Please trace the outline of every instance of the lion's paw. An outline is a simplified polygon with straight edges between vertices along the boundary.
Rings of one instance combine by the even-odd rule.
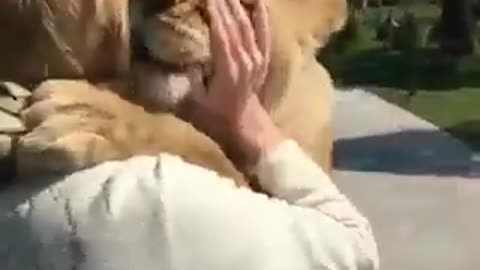
[[[97,133],[101,119],[94,121],[95,116],[90,113],[101,106],[95,94],[95,87],[83,81],[70,81],[56,80],[43,83],[33,92],[31,106],[22,112],[21,116],[29,132],[19,138],[16,150],[17,171],[21,175],[48,173],[69,173],[95,165],[103,161],[115,159],[116,151],[110,142]]]
[[[49,127],[41,126],[19,139],[16,150],[17,169],[20,175],[26,176],[31,175],[58,173],[71,173],[100,163],[103,161],[115,159],[113,155],[114,149],[110,143],[102,137],[93,133],[80,131],[64,134],[66,135],[55,134],[55,131],[49,130]]]

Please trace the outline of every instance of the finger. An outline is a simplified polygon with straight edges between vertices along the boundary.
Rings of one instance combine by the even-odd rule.
[[[220,20],[226,30],[228,46],[230,50],[230,57],[227,64],[228,68],[224,71],[224,76],[226,71],[228,76],[224,78],[229,80],[231,84],[238,85],[239,81],[239,76],[245,77],[245,75],[242,64],[248,58],[248,54],[243,47],[242,40],[242,36],[240,35],[239,26],[237,20],[235,19],[230,6],[227,2],[229,0],[217,0],[217,5],[220,16]]]
[[[240,1],[241,0],[229,0],[228,2],[233,15],[236,20],[240,34],[240,42],[243,47],[248,55],[255,61],[253,62],[260,64],[261,60],[261,53],[257,45],[255,38],[255,34],[253,26],[251,21]]]
[[[257,74],[258,74],[256,84],[256,91],[260,92],[263,88],[264,83],[268,74],[268,68],[270,63],[271,51],[271,37],[269,20],[267,8],[263,0],[257,0],[255,6],[253,18],[253,22],[256,35],[257,39],[258,46],[261,53],[262,59],[262,64]]]
[[[253,62],[250,54],[244,43],[243,37],[240,33],[240,24],[238,17],[233,10],[233,5],[231,4],[231,0],[219,0],[219,9],[222,14],[222,19],[226,26],[228,32],[232,56],[234,62],[232,63],[233,71],[235,72],[231,78],[231,83],[235,92],[230,94],[237,95],[232,99],[240,101],[247,92],[251,89],[251,85],[253,74]],[[246,17],[246,23],[249,23],[249,19]],[[243,9],[240,5],[240,10]]]
[[[225,28],[228,33],[229,38],[234,38],[237,40],[241,39],[240,38],[240,30],[237,23],[237,20],[233,15],[232,11],[231,6],[229,3],[230,0],[217,0],[216,5],[218,9],[220,17],[221,22],[222,21],[226,28]]]
[[[255,6],[252,19],[253,23],[254,30],[256,34],[256,37],[259,49],[264,59],[269,59],[270,55],[271,45],[271,40],[269,18],[267,8],[263,0],[257,0]]]
[[[259,83],[256,83],[258,75],[262,70],[263,59],[259,48],[255,39],[255,35],[253,26],[251,20],[247,14],[245,9],[239,0],[229,0],[229,3],[232,10],[232,14],[237,18],[236,21],[242,34],[241,37],[241,41],[236,43],[235,49],[238,55],[238,59],[241,61],[240,66],[241,72],[239,78],[240,89],[244,91],[243,95],[247,95],[253,91],[257,92],[256,85]]]
[[[219,71],[223,71],[228,70],[231,63],[232,62],[231,51],[228,34],[225,26],[223,23],[218,4],[219,0],[208,0],[207,7],[209,13],[210,21],[210,38],[212,59],[213,77]]]

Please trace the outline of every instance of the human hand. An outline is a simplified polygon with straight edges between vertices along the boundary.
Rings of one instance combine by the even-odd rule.
[[[234,162],[239,166],[248,168],[255,165],[262,152],[266,151],[284,139],[281,134],[262,105],[258,97],[263,88],[268,69],[270,50],[270,36],[266,6],[261,0],[254,1],[253,19],[250,19],[239,0],[208,0],[208,10],[210,17],[210,32],[213,74],[208,83],[206,90],[201,77],[201,72],[197,69],[191,69],[190,76],[193,87],[193,97],[196,109],[192,121],[201,129],[222,145],[228,155],[234,158]]]

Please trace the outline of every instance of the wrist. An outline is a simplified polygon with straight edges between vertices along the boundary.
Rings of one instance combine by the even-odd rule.
[[[242,145],[238,145],[240,151],[243,152],[239,155],[243,157],[242,163],[244,170],[250,172],[254,168],[255,168],[260,158],[281,143],[286,140],[285,136],[281,132],[276,125],[272,122],[270,118],[264,118],[265,120],[255,129],[249,129],[247,134],[242,134],[243,139],[237,140],[243,142]]]
[[[254,160],[255,166],[258,161],[258,158],[273,149],[278,145],[284,141],[286,139],[277,127],[272,123],[271,126],[267,127],[258,134],[257,147],[257,149],[255,150],[257,158]]]

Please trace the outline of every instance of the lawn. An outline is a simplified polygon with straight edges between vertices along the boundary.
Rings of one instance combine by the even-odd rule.
[[[429,45],[410,54],[383,49],[382,44],[374,40],[375,30],[372,26],[378,21],[379,9],[370,9],[362,27],[362,35],[353,48],[341,54],[330,54],[323,62],[328,66],[339,86],[362,86],[377,94],[388,101],[396,104],[433,123],[449,132],[471,146],[475,151],[480,151],[480,54],[462,58],[456,65],[442,65],[445,58],[437,48]],[[420,28],[425,29],[434,23],[440,12],[438,8],[430,5],[421,4],[414,7],[415,14],[420,18]]]
[[[418,92],[414,98],[409,99],[408,95],[408,91],[395,89],[381,88],[371,90],[381,97],[388,101],[396,104],[433,123],[449,132],[456,137],[462,140],[476,151],[480,151],[480,92],[478,88],[462,88],[455,91],[442,92],[422,91]]]

